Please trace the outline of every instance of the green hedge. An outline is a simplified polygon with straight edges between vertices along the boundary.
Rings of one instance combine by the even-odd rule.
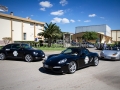
[[[25,43],[30,45],[34,47],[40,47],[40,42],[30,41],[14,41],[14,43]]]
[[[16,43],[25,43],[30,45],[34,47],[48,47],[48,43],[43,43],[43,41],[41,39],[39,42],[31,41],[13,41]],[[63,45],[61,44],[51,44],[51,47],[54,48],[63,47]]]

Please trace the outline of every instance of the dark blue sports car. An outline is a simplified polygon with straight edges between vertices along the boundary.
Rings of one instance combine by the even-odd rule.
[[[97,66],[99,63],[99,55],[96,53],[91,52],[87,49],[86,48],[74,47],[70,47],[68,48],[60,53],[61,54],[57,54],[49,55],[46,59],[45,61],[44,59],[43,66],[45,69],[46,70],[48,70],[59,73],[68,73],[72,74],[73,73],[78,69],[83,67],[92,65]]]
[[[30,62],[37,59],[43,59],[45,57],[45,53],[41,50],[34,49],[34,48],[27,44],[21,43],[11,43],[13,44],[9,44],[3,47],[0,51],[0,60],[3,60],[7,58],[12,58],[19,59],[17,58],[22,59],[23,59],[27,62]]]

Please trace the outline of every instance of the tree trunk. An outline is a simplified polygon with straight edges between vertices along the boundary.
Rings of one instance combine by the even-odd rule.
[[[48,41],[48,47],[51,47],[51,38],[49,38]]]

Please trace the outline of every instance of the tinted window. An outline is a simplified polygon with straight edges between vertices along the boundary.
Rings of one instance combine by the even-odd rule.
[[[13,44],[12,47],[12,49],[19,49],[20,48],[20,44]]]
[[[72,50],[70,49],[66,49],[63,53],[65,53],[63,54],[72,53]]]
[[[32,48],[30,45],[26,44],[22,44],[21,46],[26,49],[28,49]]]
[[[6,49],[10,49],[11,47],[10,43],[9,45],[6,45],[5,47]]]
[[[65,54],[69,54],[74,55],[75,54],[79,54],[79,53],[78,49],[72,49],[70,48],[65,50],[61,53]]]
[[[83,49],[83,53],[88,54],[89,54],[89,50],[87,49]]]

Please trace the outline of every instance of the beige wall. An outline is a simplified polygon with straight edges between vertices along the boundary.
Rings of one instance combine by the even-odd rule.
[[[117,41],[120,41],[120,31],[117,31]]]
[[[6,18],[0,17],[0,39],[1,41],[3,37],[11,37],[11,20]]]
[[[38,33],[43,31],[44,25],[44,23],[36,21],[29,19],[17,17],[12,15],[2,14],[0,12],[0,41],[2,41],[2,38],[5,37],[11,37],[13,41],[23,41],[23,33],[26,33],[26,41],[34,41],[35,35],[36,37]],[[38,24],[38,26],[35,25]],[[43,37],[42,38],[43,40]]]
[[[26,40],[29,41],[34,41],[34,24],[32,22],[31,24],[27,22],[23,22],[23,33],[26,33]]]
[[[21,41],[22,39],[22,22],[17,20],[13,20],[12,23],[12,37],[13,41]]]
[[[113,41],[116,41],[116,31],[112,31],[112,36],[111,36]]]
[[[114,41],[120,41],[120,30],[113,30],[111,31],[112,33],[111,34],[113,42]]]
[[[103,34],[98,33],[98,36],[101,41],[101,43],[104,43],[106,40],[106,43],[111,43],[111,37],[103,35]],[[72,35],[72,40],[80,41],[77,39],[80,39],[80,36],[81,38],[84,33],[77,33]],[[96,41],[97,40],[92,40],[89,42],[95,43]],[[100,39],[100,37],[101,37],[101,38]]]
[[[43,32],[44,26],[37,24],[35,28],[35,36],[36,36],[40,38],[43,40],[43,37],[37,35],[39,34],[37,33]]]

